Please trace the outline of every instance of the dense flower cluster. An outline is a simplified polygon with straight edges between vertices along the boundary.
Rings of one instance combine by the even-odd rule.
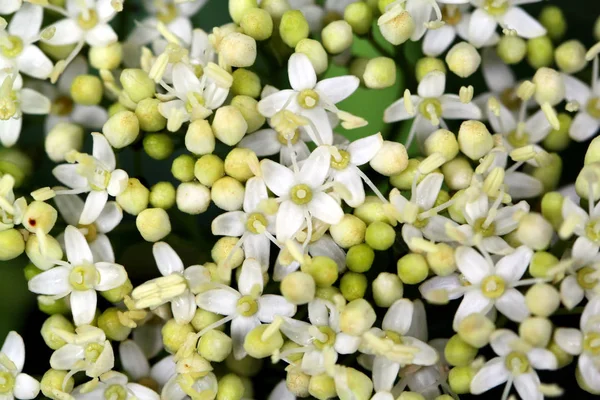
[[[26,351],[20,334],[10,331],[0,352],[0,399],[34,399],[41,393],[49,399],[166,400],[318,399],[365,400],[451,400],[463,394],[479,395],[502,385],[497,398],[539,399],[562,395],[564,387],[541,380],[538,371],[559,369],[576,362],[572,386],[600,395],[600,138],[594,138],[600,126],[599,44],[587,47],[577,39],[565,40],[568,24],[558,6],[545,6],[536,20],[529,12],[529,0],[228,0],[231,22],[206,32],[194,26],[193,17],[204,12],[205,0],[143,0],[144,14],[132,15],[138,4],[133,0],[0,0],[0,209],[0,261],[28,257],[25,278],[47,318],[40,329],[43,341],[53,352],[49,360],[34,359],[48,371],[37,379],[23,372]],[[45,123],[34,122],[57,180],[31,190],[32,160],[18,147],[29,130],[27,115],[45,115]],[[376,112],[385,129],[364,134],[371,121],[349,112],[345,100],[390,87],[403,88],[395,102]],[[127,235],[151,246],[155,265],[145,265],[142,280],[112,247]],[[178,249],[178,240],[200,241],[199,228],[213,233],[212,251],[197,250],[193,259],[207,262],[188,266]],[[571,151],[571,142],[590,142],[572,181],[561,179],[564,151]],[[446,327],[429,337],[433,320],[453,310]],[[365,59],[352,52],[358,40],[380,55]],[[157,161],[152,173],[139,167],[141,153]],[[171,179],[160,181],[154,173],[166,165],[171,160]],[[122,33],[115,22],[127,16],[136,23]],[[575,316],[579,324],[561,323],[558,314]],[[123,161],[135,152],[136,168]],[[409,48],[423,56],[407,57]],[[600,21],[593,36],[600,41]]]

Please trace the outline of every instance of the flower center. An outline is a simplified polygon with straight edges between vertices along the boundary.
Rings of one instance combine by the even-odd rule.
[[[331,167],[337,170],[342,170],[346,168],[350,162],[350,155],[347,151],[343,150],[338,150],[340,156],[338,160],[336,157],[331,157],[331,161],[330,163]]]
[[[600,356],[600,332],[590,332],[585,334],[583,342],[583,348],[585,352],[590,353],[594,356]]]
[[[457,25],[460,21],[462,17],[462,14],[459,9],[456,5],[448,4],[442,7],[442,20],[447,24],[453,26]]]
[[[506,13],[508,9],[509,5],[507,0],[485,0],[483,5],[483,9],[489,14],[493,16],[500,16]]]
[[[429,221],[429,219],[427,218],[420,218],[419,215],[420,214],[424,211],[423,210],[421,207],[419,207],[417,216],[411,224],[415,227],[419,229],[422,229],[426,227]]]
[[[98,16],[95,10],[85,10],[84,12],[80,13],[78,17],[77,16],[77,21],[80,27],[84,30],[90,30],[94,28],[98,24],[99,20],[98,21]]]
[[[87,361],[91,363],[95,363],[98,359],[104,349],[104,345],[99,343],[90,343],[86,345],[85,350],[85,358]]]
[[[577,282],[582,289],[589,290],[594,289],[598,282],[596,275],[596,270],[591,267],[587,266],[582,268],[577,271],[576,276]]]
[[[313,344],[317,349],[321,350],[326,347],[331,347],[334,345],[336,338],[336,333],[328,326],[321,326],[316,328],[321,332],[321,337],[315,337]]]
[[[14,386],[15,386],[15,379],[13,375],[9,372],[5,371],[0,371],[0,393],[5,394],[12,394]]]
[[[249,317],[255,314],[258,310],[258,305],[254,298],[250,296],[243,296],[238,300],[237,307],[237,313],[245,317]]]
[[[7,120],[13,117],[17,112],[17,105],[13,96],[8,97],[0,97],[0,120]],[[14,92],[10,93],[14,95]]]
[[[312,190],[308,185],[304,184],[299,184],[292,187],[290,191],[290,197],[293,202],[298,205],[304,205],[308,203],[312,200]]]
[[[277,140],[283,145],[287,147],[288,141],[292,144],[296,144],[298,141],[300,137],[298,130],[294,130],[292,131],[278,132],[277,136]]]
[[[527,357],[523,352],[513,351],[506,356],[505,363],[506,368],[514,375],[519,375],[525,373],[529,370],[529,362]]]
[[[529,136],[527,133],[523,132],[520,133],[515,130],[508,134],[506,138],[507,140],[514,148],[518,148],[523,147],[529,144]]]
[[[493,222],[486,226],[485,223],[486,219],[487,218],[484,217],[477,219],[474,224],[473,228],[476,233],[478,233],[484,237],[489,237],[494,235],[495,231],[495,225]]]
[[[95,224],[91,224],[87,225],[77,225],[78,229],[85,231],[84,235],[88,243],[91,243],[95,241],[97,237],[97,232],[98,234],[97,228]]]
[[[442,109],[441,102],[436,98],[428,98],[423,100],[419,106],[419,110],[422,115],[426,118],[432,122],[438,121],[442,114]]]
[[[186,109],[188,113],[192,113],[193,109],[198,106],[204,106],[205,104],[205,100],[201,93],[196,92],[188,94],[188,99],[185,104]]]
[[[595,97],[591,99],[590,99],[586,107],[586,111],[587,111],[589,115],[596,119],[600,119],[600,97]]]
[[[113,384],[108,387],[104,392],[104,399],[109,400],[127,400],[128,394],[126,389],[122,386],[117,384]]]
[[[403,344],[402,336],[394,331],[386,330],[383,332],[385,333],[385,337],[386,339],[390,339],[393,343],[399,345]]]
[[[481,286],[481,290],[484,296],[492,299],[496,299],[500,297],[505,291],[506,285],[504,279],[499,276],[495,275],[491,275],[483,279]]]
[[[89,264],[85,264],[74,267],[70,273],[69,278],[69,282],[73,289],[82,291],[91,289],[97,284],[99,280],[99,276],[97,270],[93,265]]]
[[[268,224],[268,221],[262,213],[252,213],[248,218],[246,224],[246,229],[250,232],[256,234],[263,233]]]
[[[19,55],[23,50],[23,43],[20,37],[16,36],[7,36],[1,40],[0,45],[0,50],[3,56],[9,58],[13,58]]]
[[[68,116],[72,112],[74,104],[71,98],[67,96],[58,96],[53,102],[51,106],[51,113],[60,116]]]
[[[519,109],[521,104],[521,100],[516,94],[515,89],[511,87],[504,90],[500,93],[500,102],[510,110],[515,111]]]
[[[585,229],[585,233],[587,238],[593,242],[597,244],[600,244],[600,218],[596,218],[591,220],[586,224]]]
[[[111,177],[111,173],[103,168],[94,157],[83,153],[77,153],[74,157],[72,161],[79,163],[77,170],[78,174],[87,179],[90,186],[93,190],[105,190],[107,187]]]
[[[157,14],[157,19],[165,24],[167,24],[171,22],[178,16],[178,12],[176,7],[175,4],[171,3],[172,4],[163,4],[163,5],[160,9]]]
[[[309,89],[305,89],[300,92],[297,97],[298,102],[301,107],[307,109],[312,109],[318,105],[319,99],[319,94],[315,90]]]

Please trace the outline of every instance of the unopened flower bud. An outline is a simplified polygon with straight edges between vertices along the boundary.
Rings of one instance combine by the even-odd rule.
[[[122,46],[120,42],[116,42],[105,46],[91,46],[88,54],[91,66],[96,69],[101,70],[103,69],[108,70],[113,70],[119,67],[121,63],[123,55]]]
[[[289,391],[296,397],[308,397],[310,393],[309,394],[309,390],[310,376],[304,373],[299,370],[288,370],[286,377],[286,386]]]
[[[224,161],[224,173],[241,182],[245,182],[249,179],[254,176],[253,167],[258,164],[258,159],[256,155],[252,150],[244,148],[233,148],[226,157]]]
[[[457,269],[454,257],[454,248],[445,243],[438,243],[434,245],[438,251],[432,252],[428,252],[426,255],[426,259],[429,266],[434,273],[439,276],[447,276],[454,272]]]
[[[244,198],[245,190],[244,186],[240,182],[233,178],[226,176],[225,177],[218,179],[213,185],[210,192],[210,197],[216,206],[226,211],[233,211],[241,209]]]
[[[31,158],[22,151],[14,147],[6,148],[0,149],[0,174],[10,174],[14,179],[14,187],[19,188],[24,181],[33,171],[33,163]]]
[[[174,186],[169,182],[160,182],[151,187],[149,197],[149,202],[152,207],[161,208],[166,210],[171,208],[175,204],[175,200],[176,192]]]
[[[545,6],[542,10],[539,16],[539,22],[543,25],[546,30],[549,37],[555,40],[560,40],[565,33],[567,28],[566,20],[562,11],[559,7],[555,6]]]
[[[223,362],[232,351],[232,339],[223,332],[214,329],[205,333],[200,339],[198,345],[198,350],[201,356],[207,360],[213,362]]]
[[[551,192],[545,194],[542,200],[541,208],[542,214],[553,226],[557,231],[562,223],[562,206],[564,199],[560,193],[556,192]]]
[[[505,35],[501,37],[496,50],[499,57],[507,64],[517,64],[522,61],[525,57],[527,53],[527,44],[525,40],[518,36],[514,35]]]
[[[234,97],[231,101],[231,105],[239,110],[247,124],[247,133],[253,132],[261,128],[264,124],[266,120],[264,116],[259,112],[257,107],[258,101],[250,96],[243,95],[239,95]]]
[[[444,180],[447,186],[452,190],[458,190],[465,189],[470,186],[474,171],[469,161],[464,156],[459,156],[441,166],[441,170],[444,175]]]
[[[376,316],[374,309],[369,302],[363,299],[357,299],[348,303],[343,309],[340,314],[340,327],[341,331],[350,335],[358,336],[363,334],[371,328],[375,322]]]
[[[140,128],[137,116],[132,111],[121,111],[112,116],[104,125],[102,131],[112,147],[119,149],[127,146],[135,141],[139,134]]]
[[[27,207],[23,216],[22,224],[27,230],[33,233],[40,229],[47,234],[53,228],[58,216],[56,209],[47,203],[39,201],[33,201]]]
[[[174,177],[178,180],[182,182],[188,182],[193,180],[195,176],[194,173],[194,169],[196,160],[191,156],[187,154],[182,154],[173,160],[171,171]]]
[[[480,313],[472,313],[464,318],[459,324],[458,329],[458,335],[462,341],[475,348],[482,348],[488,344],[491,336],[495,329],[494,323],[484,315]]]
[[[369,60],[366,66],[362,77],[366,87],[373,89],[382,89],[393,86],[396,81],[396,66],[395,61],[387,57],[377,57]],[[356,4],[365,4],[363,3],[353,3]]]
[[[60,400],[69,397],[63,397],[72,391],[74,387],[74,381],[73,377],[68,375],[68,371],[49,369],[43,376],[40,382],[40,388],[43,395],[54,400]]]
[[[197,308],[191,323],[194,329],[199,332],[205,328],[223,318],[221,315],[217,314],[198,308]],[[215,330],[222,331],[226,325],[221,325],[214,329]]]
[[[379,17],[377,23],[382,34],[387,41],[396,46],[406,42],[412,35],[415,29],[415,23],[409,12],[404,9],[402,5],[396,5]]]
[[[388,308],[397,300],[401,299],[403,296],[403,285],[398,275],[386,272],[382,272],[377,277],[372,284],[373,297],[377,306],[380,307]]]
[[[295,48],[295,52],[305,54],[311,62],[316,73],[320,74],[326,71],[328,66],[328,56],[322,44],[318,41],[309,38],[305,38],[298,42]]]
[[[445,129],[438,129],[430,135],[425,141],[424,146],[426,155],[429,156],[435,153],[441,154],[445,160],[449,161],[455,158],[459,151],[459,146],[455,134]]]
[[[384,222],[393,223],[393,218],[390,218],[389,212],[387,210],[387,205],[383,203],[380,199],[375,196],[367,196],[363,204],[355,208],[354,215],[358,217],[366,223],[369,224],[375,221],[380,221]]]
[[[135,110],[135,114],[138,120],[139,124],[141,130],[147,132],[157,132],[165,129],[167,122],[166,118],[158,111],[158,107],[161,103],[160,100],[153,98],[147,98],[139,101]]]
[[[180,347],[184,344],[187,338],[190,333],[194,333],[193,327],[189,324],[179,324],[173,319],[169,319],[163,326],[161,332],[162,336],[162,340],[165,348],[169,353],[174,354],[178,351]]]
[[[531,67],[538,69],[538,68],[547,67],[551,65],[553,61],[554,49],[554,45],[548,36],[541,36],[536,38],[530,39],[527,42],[527,59]]]
[[[245,14],[255,8],[258,7],[257,0],[229,0],[228,6],[228,10],[230,15],[232,19],[236,24],[240,24]]]
[[[548,346],[548,350],[552,352],[556,358],[558,362],[558,369],[562,368],[568,365],[572,362],[574,357],[570,354],[564,351],[557,343],[553,338]]]
[[[209,154],[213,152],[215,148],[215,138],[210,124],[205,120],[196,120],[189,124],[185,137],[185,145],[187,150],[197,155]]]
[[[74,326],[67,318],[60,314],[55,314],[48,317],[43,324],[41,330],[41,334],[46,345],[53,350],[57,350],[66,344],[65,340],[55,332],[58,330],[73,333],[75,332]]]
[[[489,152],[493,148],[494,144],[492,136],[485,125],[479,121],[469,120],[462,123],[459,129],[458,137],[458,141],[461,152],[472,160],[478,160]]]
[[[561,75],[554,69],[544,67],[538,69],[533,77],[532,81],[536,86],[536,91],[534,97],[536,101],[541,105],[548,102],[551,106],[554,106],[563,100],[565,95],[565,85]]]
[[[478,349],[464,341],[457,333],[448,340],[448,341],[444,350],[444,355],[448,363],[453,366],[463,367],[469,365],[474,360],[478,353]]]
[[[56,260],[61,260],[64,255],[59,242],[54,237],[47,235],[42,239],[44,242],[43,246],[44,250],[43,254],[40,245],[40,240],[37,235],[30,235],[27,241],[25,251],[30,261],[37,267],[42,270],[46,270],[56,265]]]
[[[372,249],[382,251],[389,249],[393,244],[396,237],[396,233],[393,227],[388,224],[384,222],[375,221],[368,226],[365,233],[365,241]]]
[[[137,215],[148,207],[149,195],[149,190],[136,178],[129,178],[127,185],[124,191],[115,198],[120,207],[126,212],[132,215]]]
[[[373,388],[373,384],[370,378],[363,373],[353,368],[347,367],[342,367],[342,370],[335,373],[341,373],[347,375],[341,379],[335,379],[336,389],[340,400],[370,400]],[[339,386],[343,384],[343,388]]]
[[[365,85],[364,76],[368,62],[369,64],[370,58],[360,57],[356,57],[351,60],[349,67],[349,72],[350,74],[359,78],[361,85]]]
[[[363,242],[365,237],[366,225],[364,222],[355,216],[350,214],[345,214],[342,220],[338,224],[330,226],[330,232],[333,239],[339,246],[345,249],[349,248],[352,246],[357,245]]]
[[[481,63],[481,56],[474,46],[467,42],[461,42],[454,45],[448,52],[445,59],[449,69],[461,78],[466,78],[473,74],[479,67]]]
[[[416,78],[419,82],[429,73],[433,71],[439,71],[445,74],[447,72],[445,63],[441,60],[433,57],[425,57],[418,60],[415,67],[415,72]]]
[[[576,40],[570,40],[563,43],[556,48],[554,55],[555,60],[558,67],[561,71],[567,74],[573,74],[582,70],[587,65],[586,56],[586,49],[580,41]]]
[[[233,106],[222,106],[215,113],[212,125],[212,127],[215,137],[224,143],[230,146],[233,146],[241,140],[248,130],[248,125],[239,109]]]
[[[155,242],[161,240],[169,234],[171,230],[171,226],[169,217],[165,210],[161,208],[148,208],[138,213],[136,220],[136,227],[144,239],[149,242]]]
[[[558,152],[567,148],[571,141],[569,134],[569,132],[572,122],[572,117],[565,113],[559,113],[557,116],[560,125],[559,129],[552,129],[550,132],[542,142],[544,148],[548,151]],[[583,163],[588,163],[587,155],[589,152],[593,142],[593,140],[588,149],[588,153],[586,153],[586,161]],[[597,160],[600,161],[600,155]]]
[[[152,133],[145,136],[143,142],[143,148],[147,155],[156,160],[163,160],[169,157],[172,153],[174,149],[174,144],[172,139],[170,135],[163,133]]]
[[[330,22],[322,31],[321,37],[324,48],[331,54],[340,54],[352,45],[353,39],[352,27],[347,22],[342,20]]]
[[[241,400],[242,398],[246,398],[247,393],[242,378],[232,372],[220,378],[218,382],[218,389],[216,397],[216,400]]]
[[[241,95],[248,96],[254,98],[259,98],[262,88],[260,78],[257,74],[247,69],[239,68],[232,73],[233,81],[232,85],[230,90],[232,94],[237,95]],[[263,10],[257,9],[257,10],[265,12]]]
[[[285,276],[281,282],[280,289],[282,294],[290,303],[298,305],[306,304],[314,299],[316,287],[313,277],[307,273],[299,271],[295,271]]]
[[[423,281],[427,278],[429,270],[426,259],[422,254],[412,253],[408,253],[399,259],[397,263],[397,273],[403,283],[412,285],[417,284]]]
[[[91,75],[77,75],[71,84],[70,93],[72,98],[75,103],[87,106],[97,105],[101,102],[103,94],[103,85],[101,80],[97,76]]]
[[[537,278],[546,278],[550,277],[548,272],[559,263],[559,260],[553,255],[547,252],[542,251],[534,252],[531,262],[529,266],[529,272],[532,277]]]
[[[470,366],[465,366],[463,367],[454,367],[449,371],[448,382],[453,392],[457,394],[466,394],[470,393],[470,385],[472,380],[475,375],[476,371]]]
[[[272,324],[263,324],[265,325],[260,325],[251,330],[246,336],[244,342],[244,348],[250,357],[259,358],[264,358],[268,357],[283,346],[284,340],[279,330]]]
[[[364,35],[370,31],[373,20],[373,12],[370,6],[364,2],[358,2],[358,1],[348,5],[344,11],[344,19],[352,28],[355,34],[360,35]]]
[[[120,310],[114,307],[112,307],[105,310],[98,318],[98,327],[104,331],[108,339],[118,341],[122,341],[126,339],[131,332],[132,328],[129,327],[122,324],[119,316]]]
[[[525,298],[528,309],[536,316],[547,317],[551,316],[558,308],[560,304],[560,295],[557,289],[552,285],[545,283],[538,283],[528,288]],[[546,260],[540,260],[539,254],[549,254],[547,253],[536,253],[536,268],[539,269],[541,267],[540,262]],[[542,275],[546,275],[535,271],[537,276]],[[533,267],[530,267],[530,271],[533,271]],[[549,266],[553,266],[555,264],[549,264]]]
[[[346,264],[351,271],[358,272],[364,272],[368,271],[371,267],[375,257],[375,254],[372,248],[368,244],[362,243],[350,247],[346,255]]]
[[[410,190],[411,188],[414,177],[418,169],[420,164],[420,160],[413,158],[414,159],[409,159],[406,167],[403,171],[398,174],[393,175],[390,179],[390,183],[396,188],[402,190]],[[420,178],[417,178],[418,182],[423,179],[422,175]]]
[[[371,160],[369,164],[374,170],[383,175],[388,176],[397,175],[406,169],[408,165],[408,157],[406,149],[403,144],[389,141],[384,141],[380,149]]]
[[[231,237],[221,237],[215,244],[212,249],[211,254],[212,259],[219,265],[227,260],[228,264],[232,269],[237,267],[241,265],[244,260],[244,252],[240,247],[236,247],[239,238]],[[229,254],[236,248],[232,256]]]
[[[68,302],[67,298],[54,299],[53,297],[49,296],[37,296],[37,304],[40,311],[48,315],[61,314],[67,314],[70,310],[70,306]],[[96,315],[93,320],[96,321]],[[92,322],[93,325],[97,322]]]
[[[300,10],[288,10],[282,16],[279,27],[279,33],[284,43],[288,46],[293,48],[298,44],[300,40],[307,38],[310,32],[309,24]]]
[[[182,212],[194,215],[205,212],[210,204],[211,196],[210,190],[205,186],[199,183],[190,182],[181,183],[177,188],[176,195],[176,200],[177,208]]]
[[[258,41],[261,41],[270,38],[273,32],[273,20],[270,14],[265,10],[258,8],[251,8],[244,13],[240,23],[240,25],[246,35],[247,35]]]
[[[346,300],[350,301],[358,299],[363,298],[365,294],[368,287],[368,282],[366,276],[362,274],[350,271],[345,272],[340,281],[340,289],[342,294]]]
[[[600,199],[600,163],[592,163],[590,164],[584,165],[576,179],[575,188],[578,196],[584,199],[590,200],[590,194],[594,202]]]
[[[554,232],[551,224],[540,214],[533,212],[525,214],[520,220],[516,235],[518,240],[523,244],[526,245],[534,250],[543,250],[548,247],[552,238]]]
[[[237,32],[232,32],[223,38],[220,44],[219,50],[219,54],[223,59],[227,65],[240,68],[253,66],[257,55],[256,41],[250,36]]]
[[[270,14],[274,21],[279,22],[284,13],[291,8],[287,0],[262,0],[260,3],[260,7],[266,11]]]
[[[46,153],[51,160],[58,163],[64,161],[67,153],[73,150],[80,151],[83,145],[84,137],[84,132],[82,127],[78,125],[66,122],[61,122],[54,126],[46,136],[44,144]]]
[[[553,324],[546,318],[534,317],[530,317],[522,321],[519,327],[519,336],[525,340],[526,342],[535,347],[545,348],[550,342],[553,330]]]
[[[119,112],[124,111],[128,111],[129,109],[119,102],[118,102],[110,105],[107,110],[109,118],[110,117],[111,117]]]
[[[309,386],[308,390],[310,395],[320,400],[325,400],[333,398],[337,396],[335,387],[335,383],[333,378],[326,374],[322,374],[318,375],[313,375],[310,379]]]
[[[108,301],[114,304],[118,304],[118,303],[122,302],[125,297],[130,295],[133,289],[133,285],[128,278],[123,284],[115,288],[105,291],[101,292],[102,297],[103,297]]]
[[[318,287],[324,287],[331,286],[338,278],[338,267],[334,260],[328,257],[322,256],[316,256],[301,265],[301,271],[310,274]]]

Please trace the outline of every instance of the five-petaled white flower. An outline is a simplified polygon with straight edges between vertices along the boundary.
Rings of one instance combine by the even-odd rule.
[[[565,84],[565,98],[569,101],[576,101],[579,107],[579,111],[573,120],[569,130],[569,134],[571,138],[579,142],[585,141],[592,137],[598,130],[600,126],[600,85],[598,82],[598,63],[599,65],[598,56],[596,56],[593,62],[592,78],[590,87],[578,79],[568,74],[562,74],[563,80]]]
[[[0,352],[0,384],[2,400],[13,400],[14,398],[22,400],[27,400],[36,398],[40,390],[40,386],[39,382],[29,375],[21,372],[23,369],[25,358],[25,346],[22,338],[15,330],[8,333]]]
[[[114,371],[109,371],[101,376],[99,382],[95,385],[91,391],[86,384],[79,386],[74,389],[72,394],[75,399],[80,400],[100,400],[107,399],[130,400],[159,400],[160,396],[153,390],[141,384],[129,381],[127,376],[121,373]]]

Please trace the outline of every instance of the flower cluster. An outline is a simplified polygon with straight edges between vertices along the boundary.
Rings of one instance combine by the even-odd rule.
[[[0,261],[27,259],[24,276],[44,318],[40,336],[52,352],[48,362],[38,357],[39,376],[24,374],[25,352],[22,336],[11,330],[0,351],[0,399],[34,399],[40,394],[54,400],[240,400],[244,399],[449,400],[465,394],[536,400],[578,390],[600,395],[600,138],[600,45],[568,38],[567,22],[559,6],[528,5],[541,0],[228,0],[231,22],[205,31],[195,26],[208,0],[142,0],[143,13],[134,0],[0,0]],[[559,385],[537,371],[555,371],[575,363],[571,386]],[[396,91],[395,101],[381,106],[361,96]],[[46,162],[32,156],[28,143],[42,137]],[[52,163],[53,181],[40,181],[37,173]],[[359,45],[377,56],[360,57]],[[600,17],[592,35],[600,41]],[[135,21],[129,30],[117,21]],[[556,316],[572,315],[571,323]]]

